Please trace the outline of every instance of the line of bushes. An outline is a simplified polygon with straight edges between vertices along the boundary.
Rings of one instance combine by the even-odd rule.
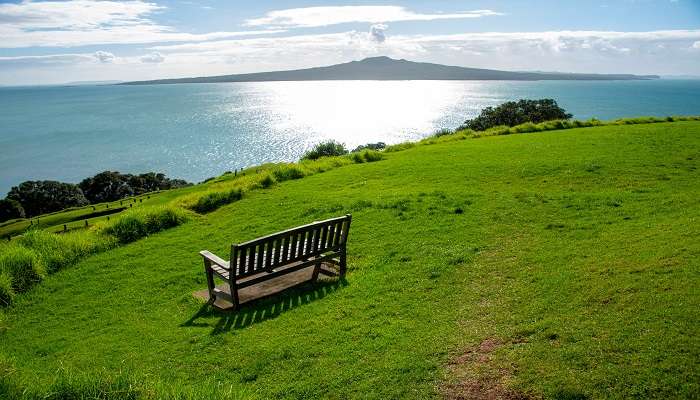
[[[556,120],[537,123],[528,122],[510,127],[505,125],[493,127],[482,131],[476,131],[469,129],[464,129],[458,130],[448,133],[443,130],[434,135],[416,142],[405,142],[393,145],[387,146],[385,152],[395,152],[405,150],[420,145],[427,145],[471,138],[537,132],[601,126],[630,125],[669,122],[692,121],[700,121],[700,116],[670,116],[668,117],[646,117],[626,118],[607,121],[598,120],[594,118],[589,120]]]
[[[119,245],[131,242],[146,236],[184,223],[189,218],[184,210],[171,206],[145,207],[126,211],[110,221],[97,224],[89,230],[74,231],[63,234],[55,234],[39,229],[32,229],[11,242],[0,244],[0,306],[7,306],[11,304],[15,296],[28,290],[47,276],[75,263],[83,257],[101,252]]]
[[[348,153],[342,144],[337,144],[330,146],[327,142],[317,145],[321,150],[316,151],[315,154],[331,154],[327,148],[335,148],[341,155],[327,155],[302,158],[298,163],[273,163],[255,167],[234,176],[227,174],[209,181],[210,189],[202,193],[196,193],[174,200],[177,205],[201,214],[211,212],[223,206],[241,200],[247,191],[263,188],[268,188],[277,183],[301,178],[353,163],[363,163],[379,161],[384,157],[380,151],[365,148],[360,151]],[[335,145],[341,146],[340,151]]]

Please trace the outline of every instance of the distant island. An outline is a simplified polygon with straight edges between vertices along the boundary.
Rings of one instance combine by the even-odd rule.
[[[472,68],[408,61],[403,59],[397,60],[384,56],[367,58],[362,60],[328,66],[294,70],[226,75],[216,76],[151,80],[119,83],[123,85],[133,85],[197,83],[246,82],[286,81],[319,81],[342,80],[383,80],[387,81],[410,80],[510,80],[527,81],[550,80],[642,80],[659,79],[659,75],[604,74],[570,73],[548,72],[519,72]]]

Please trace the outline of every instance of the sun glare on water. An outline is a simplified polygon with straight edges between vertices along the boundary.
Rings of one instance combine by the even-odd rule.
[[[261,112],[269,113],[270,128],[279,135],[293,136],[298,141],[300,132],[306,132],[302,140],[315,142],[325,139],[333,139],[351,146],[377,141],[394,142],[418,138],[436,129],[436,122],[465,95],[463,88],[447,82],[437,81],[357,81],[353,82],[334,81],[330,82],[279,82],[258,84],[260,90],[268,92],[268,102]]]

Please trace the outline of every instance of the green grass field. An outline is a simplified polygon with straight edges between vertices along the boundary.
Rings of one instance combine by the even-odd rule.
[[[0,398],[386,398],[479,397],[584,399],[589,398],[697,398],[700,388],[700,240],[700,121],[598,127],[454,141],[387,153],[382,161],[348,165],[247,193],[243,199],[169,230],[90,257],[51,276],[21,296],[0,317]],[[190,295],[206,286],[199,250],[206,249],[225,256],[230,244],[293,226],[346,213],[354,214],[349,241],[349,273],[346,281],[305,286],[230,313],[215,312]]]
[[[61,232],[65,229],[70,230],[78,229],[85,226],[85,219],[90,226],[99,221],[106,221],[108,216],[113,217],[121,211],[131,208],[146,205],[160,205],[170,200],[175,196],[187,192],[190,187],[168,191],[156,192],[128,198],[124,200],[73,208],[32,218],[11,220],[0,224],[0,238],[14,237],[21,234],[31,227],[38,227],[53,232]]]

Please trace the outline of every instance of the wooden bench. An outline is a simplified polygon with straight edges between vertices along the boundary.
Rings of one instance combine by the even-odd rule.
[[[314,266],[311,280],[317,280],[319,273],[344,277],[346,270],[346,244],[352,216],[348,214],[344,216],[304,225],[231,246],[230,261],[226,261],[207,251],[200,251],[206,272],[210,303],[214,304],[217,299],[223,299],[232,303],[234,308],[238,308],[239,304],[238,290],[247,287],[309,267]],[[215,287],[215,276],[225,281],[230,289],[230,294]],[[334,269],[321,268],[322,264],[333,265]]]

